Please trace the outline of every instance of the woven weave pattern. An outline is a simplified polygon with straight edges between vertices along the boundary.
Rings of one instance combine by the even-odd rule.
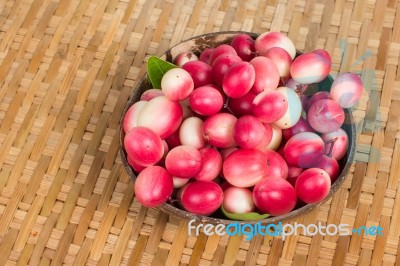
[[[400,96],[400,72],[398,68],[400,52],[400,1],[392,0],[307,0],[186,0],[70,0],[0,0],[0,265],[180,265],[389,265],[400,264],[400,142],[399,138]],[[124,170],[119,155],[119,122],[126,102],[133,91],[135,83],[145,73],[145,62],[148,55],[160,55],[171,46],[195,35],[226,30],[241,30],[254,32],[279,31],[287,34],[302,52],[324,47],[333,57],[333,73],[351,71],[361,74],[366,90],[354,113],[359,132],[356,160],[343,186],[334,197],[317,210],[297,219],[298,223],[348,224],[352,227],[380,225],[384,235],[316,236],[297,235],[286,238],[256,236],[249,242],[242,236],[187,236],[187,223],[158,210],[141,207],[134,198],[133,185]]]

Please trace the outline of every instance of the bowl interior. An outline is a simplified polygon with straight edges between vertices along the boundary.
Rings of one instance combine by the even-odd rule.
[[[338,190],[344,181],[349,171],[354,158],[356,138],[356,129],[351,109],[344,109],[346,116],[345,122],[342,128],[348,134],[349,140],[349,148],[345,157],[339,161],[341,172],[337,180],[333,183],[330,191],[328,195],[323,201],[316,204],[308,204],[298,208],[285,215],[273,217],[269,217],[263,220],[247,221],[235,221],[226,219],[223,214],[218,211],[212,217],[192,214],[175,206],[171,203],[165,203],[159,208],[168,213],[184,219],[190,220],[194,219],[198,222],[217,224],[228,224],[236,222],[240,223],[255,224],[260,222],[263,224],[277,223],[292,220],[298,216],[309,212],[317,207],[332,197],[334,193]],[[171,62],[179,53],[184,52],[191,51],[198,54],[206,48],[215,47],[223,43],[229,43],[236,34],[243,33],[248,34],[255,39],[258,35],[254,33],[244,32],[236,32],[225,32],[211,33],[198,36],[185,41],[169,49],[161,58]],[[120,123],[120,153],[123,164],[126,171],[134,182],[136,174],[127,162],[127,155],[123,145],[123,141],[125,134],[122,127],[122,120],[129,107],[139,100],[142,93],[148,89],[152,88],[147,76],[143,76],[139,81],[133,94],[128,101],[125,107]],[[314,92],[321,91],[329,91],[333,80],[330,75],[324,80],[318,84],[314,84],[311,90]]]

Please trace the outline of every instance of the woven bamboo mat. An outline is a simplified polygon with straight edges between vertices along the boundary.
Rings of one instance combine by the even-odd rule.
[[[198,0],[129,0],[82,0],[0,0],[0,265],[138,265],[339,265],[400,265],[400,140],[399,128],[400,106],[400,71],[398,67],[400,52],[400,1],[392,0],[267,0]],[[194,35],[223,30],[242,30],[260,33],[268,30],[285,32],[292,39],[299,50],[307,51],[325,47],[333,56],[333,73],[351,71],[361,73],[367,89],[354,112],[359,130],[356,160],[346,181],[335,197],[315,211],[299,218],[297,222],[331,224],[348,223],[351,227],[381,225],[384,235],[316,236],[299,235],[286,238],[258,236],[247,242],[243,236],[188,236],[186,223],[155,209],[142,208],[135,200],[131,183],[123,168],[118,152],[118,129],[120,116],[137,80],[144,72],[146,55],[161,54],[169,47]]]

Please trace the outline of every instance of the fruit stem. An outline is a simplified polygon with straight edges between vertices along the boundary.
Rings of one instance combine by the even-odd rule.
[[[305,86],[304,84],[300,84],[296,85],[296,91],[295,89],[296,93],[300,96],[303,96],[303,94]]]
[[[332,157],[332,153],[334,145],[338,138],[337,136],[336,138],[334,138],[326,142],[326,144],[331,144],[329,151],[326,155],[329,157]]]
[[[281,82],[282,86],[286,86],[286,83],[284,78],[282,77],[280,77],[280,84]]]
[[[230,109],[229,104],[229,97],[227,97],[225,102],[223,106],[224,109],[225,107],[226,111],[227,109],[229,113],[233,114],[233,111]]]

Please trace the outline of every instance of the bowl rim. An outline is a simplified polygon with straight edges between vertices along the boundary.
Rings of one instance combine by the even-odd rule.
[[[326,202],[332,198],[340,188],[347,177],[354,161],[357,137],[357,132],[351,108],[343,108],[346,115],[346,124],[343,124],[347,129],[349,145],[344,166],[338,177],[332,185],[328,195],[320,202],[312,204],[307,204],[291,211],[286,214],[278,216],[271,216],[261,220],[248,220],[244,221],[238,220],[232,220],[194,214],[174,206],[167,202],[158,207],[156,207],[167,213],[176,216],[181,219],[190,220],[195,220],[195,222],[217,224],[222,224],[226,225],[235,223],[242,224],[276,224],[280,222],[287,222],[310,212]],[[151,86],[146,73],[142,77],[138,77],[139,79],[135,86],[134,92],[130,96],[125,106],[120,120],[119,133],[119,149],[121,158],[125,169],[132,182],[136,179],[136,175],[127,161],[127,156],[123,146],[124,133],[123,128],[123,120],[126,112],[130,106],[140,98],[141,90],[142,86]],[[204,41],[205,47],[214,47],[209,43],[217,36],[227,35],[231,38],[238,34],[244,33],[249,35],[254,39],[260,34],[244,31],[222,31],[208,33],[192,37],[177,44],[168,49],[160,58],[171,61],[173,55],[172,51],[189,42],[196,40],[200,40]],[[332,82],[334,81],[330,74],[327,78]]]

